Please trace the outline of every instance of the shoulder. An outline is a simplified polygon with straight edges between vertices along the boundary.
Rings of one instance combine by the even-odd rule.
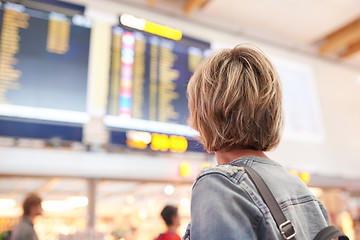
[[[201,171],[193,185],[193,192],[201,189],[205,189],[221,191],[226,189],[234,185],[237,185],[237,188],[241,187],[240,184],[242,182],[245,171],[242,167],[240,167],[229,165],[221,165],[214,167],[209,167],[205,168]]]
[[[33,235],[35,233],[34,229],[31,225],[24,221],[21,221],[14,229],[12,233],[12,239],[26,239],[26,237]]]
[[[196,180],[194,185],[201,179],[211,176],[216,178],[220,178],[224,177],[229,179],[238,178],[243,172],[244,174],[244,168],[236,166],[228,165],[217,165],[219,166],[211,167],[207,167],[203,169],[202,170],[198,176]]]
[[[252,209],[251,214],[262,215],[268,212],[266,205],[263,202],[254,185],[243,169],[245,168],[231,165],[220,165],[218,166],[203,169],[197,178],[193,186],[192,195],[193,200],[204,205],[223,204],[220,202],[231,202],[236,201],[239,205],[246,206]],[[209,199],[222,201],[218,201],[209,203]]]
[[[220,165],[215,167],[211,167],[203,169],[197,178],[193,186],[192,195],[193,200],[199,201],[205,204],[216,204],[215,202],[208,203],[208,199],[220,199],[223,200],[217,203],[217,204],[221,204],[222,201],[231,200],[237,199],[243,201],[253,201],[251,195],[253,195],[249,186],[250,182],[248,178],[245,173],[244,168],[236,166],[228,165]]]
[[[198,177],[196,182],[193,187],[191,205],[191,221],[190,233],[191,239],[255,239],[255,233],[264,216],[264,214],[257,204],[260,200],[251,187],[250,182],[243,168],[229,165],[222,165],[217,167],[204,169]]]

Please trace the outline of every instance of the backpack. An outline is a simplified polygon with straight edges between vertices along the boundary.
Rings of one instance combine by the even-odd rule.
[[[230,165],[236,166],[244,168],[245,171],[257,189],[264,202],[268,207],[278,227],[280,232],[284,239],[289,240],[296,240],[295,238],[296,234],[296,230],[294,226],[290,220],[287,220],[279,205],[268,187],[264,181],[261,177],[253,168],[248,165],[240,163],[230,163]],[[338,240],[349,240],[349,238],[340,231],[340,230],[333,226],[328,226],[321,230],[316,236],[313,240],[330,240],[339,236]]]
[[[7,231],[0,234],[0,240],[10,240],[11,239],[11,235],[12,231]]]

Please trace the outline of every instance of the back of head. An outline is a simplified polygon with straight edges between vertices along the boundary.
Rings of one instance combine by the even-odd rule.
[[[173,223],[173,217],[178,215],[178,209],[176,207],[167,205],[167,206],[164,207],[161,213],[161,215],[167,226],[171,226]]]
[[[25,216],[29,216],[31,212],[31,208],[40,204],[41,204],[41,198],[35,193],[29,193],[25,199],[23,203],[23,215]]]
[[[222,150],[228,151],[240,148],[267,151],[277,146],[280,140],[282,121],[282,97],[280,80],[276,71],[267,56],[260,50],[253,47],[239,46],[232,49],[225,49],[205,59],[195,72],[188,85],[188,94],[190,115],[189,120],[189,125],[199,132],[201,141],[207,151],[212,152]]]

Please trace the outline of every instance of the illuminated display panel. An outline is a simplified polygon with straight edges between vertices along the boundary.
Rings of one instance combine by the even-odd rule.
[[[187,84],[195,69],[209,52],[210,44],[206,42],[201,41],[184,36],[180,41],[171,40],[144,32],[136,31],[126,27],[114,27],[112,37],[112,50],[108,105],[108,115],[104,120],[106,125],[116,128],[142,130],[146,131],[189,136],[193,136],[194,132],[185,124],[188,117],[188,111],[186,93]]]
[[[4,116],[57,121],[64,122],[85,123],[88,119],[86,112],[86,100],[91,22],[81,16],[68,17],[54,12],[50,13],[27,8],[21,5],[9,3],[0,4],[0,92],[0,115]]]

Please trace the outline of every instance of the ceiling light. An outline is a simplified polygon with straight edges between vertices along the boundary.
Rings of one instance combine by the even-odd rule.
[[[291,173],[297,176],[299,176],[299,173],[295,170],[292,169],[288,171],[292,172]]]
[[[147,32],[164,37],[175,40],[181,40],[182,36],[182,32],[178,29],[176,29],[163,25],[158,24],[150,21],[127,14],[122,14],[120,18],[120,21],[122,25],[132,28]]]
[[[179,169],[180,175],[183,177],[188,177],[190,176],[192,171],[191,164],[188,162],[185,161],[181,163]]]
[[[135,197],[131,195],[130,195],[126,197],[126,202],[129,204],[133,204],[135,201]]]
[[[67,200],[71,205],[73,207],[84,207],[88,205],[88,198],[84,196],[74,196],[67,199]]]
[[[200,168],[201,171],[202,169],[211,167],[211,164],[207,162],[206,162],[202,164]]]
[[[12,208],[16,206],[16,201],[12,199],[0,199],[0,209]]]
[[[151,134],[149,132],[133,131],[128,131],[126,132],[127,138],[133,140],[137,142],[143,142],[147,144],[149,144],[151,141]]]
[[[149,199],[148,201],[148,205],[152,206],[152,207],[156,205],[156,201],[153,199]]]
[[[174,192],[175,191],[174,186],[170,185],[167,185],[164,189],[164,193],[167,195],[172,195]]]
[[[176,40],[181,40],[182,36],[182,32],[180,30],[171,28],[171,27],[166,26],[158,24],[148,21],[146,21],[146,26],[144,30],[145,31],[154,34],[171,39]]]
[[[310,173],[306,172],[301,172],[300,175],[300,179],[306,184],[308,184],[311,178],[311,177]]]
[[[316,196],[314,197],[318,197],[317,198],[321,197],[322,193],[323,195],[323,190],[321,188],[313,187],[308,188],[312,191],[311,192]]]
[[[181,206],[184,207],[188,207],[190,204],[190,200],[189,199],[185,197],[186,198],[182,198],[181,201]]]
[[[7,219],[12,218],[17,218],[22,215],[23,211],[24,210],[20,207],[12,207],[10,208],[0,208],[0,219],[3,218]]]
[[[147,213],[146,209],[142,208],[140,208],[137,213],[138,218],[141,220],[145,220],[147,217]]]
[[[120,18],[120,22],[125,26],[126,26],[140,30],[144,30],[146,26],[146,20],[139,18],[136,17],[128,14],[122,14]]]
[[[43,201],[42,203],[42,207],[44,211],[67,211],[72,210],[73,207],[69,201],[51,200],[49,201]]]

